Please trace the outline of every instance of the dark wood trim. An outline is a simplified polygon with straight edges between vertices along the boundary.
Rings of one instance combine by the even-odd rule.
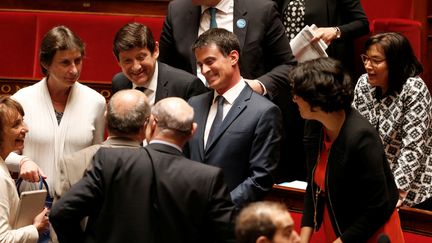
[[[9,10],[15,9],[20,10],[47,10],[56,11],[89,12],[114,13],[115,14],[123,13],[130,14],[147,15],[164,16],[166,15],[167,7],[169,0],[143,0],[139,1],[127,0],[83,0],[64,0],[60,1],[56,0],[2,0],[0,3],[0,9]]]
[[[412,208],[402,207],[399,211],[402,227],[404,231],[422,235],[432,237],[432,212],[424,210]],[[305,191],[300,189],[289,188],[287,187],[275,185],[270,193],[267,198],[267,200],[276,201],[284,203],[291,211],[301,213],[303,210],[303,199]]]
[[[4,77],[0,77],[0,94],[3,94],[12,95],[17,91],[22,88],[33,84],[39,81],[39,79],[29,78],[16,78]],[[84,82],[80,81],[80,83],[84,84],[97,91],[103,96],[105,97],[107,101],[108,101],[111,96],[111,83],[90,82],[86,81]]]

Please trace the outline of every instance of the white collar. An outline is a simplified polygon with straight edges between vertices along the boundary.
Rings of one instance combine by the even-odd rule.
[[[228,90],[223,94],[222,95],[227,102],[232,105],[242,91],[246,85],[246,84],[243,78],[241,78],[241,80],[235,85]],[[215,90],[214,93],[214,97],[213,101],[219,95]]]
[[[222,12],[227,13],[229,12],[231,6],[233,6],[233,0],[221,0],[214,8]],[[211,7],[209,6],[201,5],[201,14],[209,8]]]

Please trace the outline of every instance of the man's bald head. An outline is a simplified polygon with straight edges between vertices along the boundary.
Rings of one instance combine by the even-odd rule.
[[[148,99],[145,94],[137,90],[131,89],[127,90],[123,90],[119,91],[112,96],[109,102],[107,112],[107,125],[110,135],[123,136],[133,136],[138,134],[146,121],[150,115],[150,107],[148,101]]]
[[[162,132],[166,130],[176,133],[179,135],[190,135],[192,131],[193,125],[194,113],[193,109],[187,102],[180,98],[173,97],[163,99],[156,103],[152,110],[152,114],[157,121],[157,125]]]

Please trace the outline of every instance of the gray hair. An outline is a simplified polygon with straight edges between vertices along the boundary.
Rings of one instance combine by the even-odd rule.
[[[109,132],[118,135],[134,135],[138,134],[143,125],[148,119],[150,115],[150,106],[145,95],[141,92],[137,90],[121,90],[113,95],[108,104],[107,115],[107,125]]]

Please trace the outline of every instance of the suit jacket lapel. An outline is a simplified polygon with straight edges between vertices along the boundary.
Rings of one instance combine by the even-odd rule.
[[[168,97],[168,87],[167,89],[168,80],[166,76],[165,67],[163,63],[158,62],[158,75],[156,92],[155,97],[155,103],[164,98]]]
[[[243,48],[247,31],[249,24],[247,13],[247,11],[244,7],[245,4],[247,4],[246,0],[234,0],[234,13],[233,26],[233,30],[234,34],[238,37],[240,44],[240,50],[243,50]],[[244,20],[245,21],[245,25],[243,28],[241,24]]]
[[[218,140],[234,121],[242,112],[247,107],[248,101],[249,101],[253,91],[252,90],[248,85],[246,85],[233,104],[231,108],[226,116],[222,122],[221,126],[217,133],[216,132],[215,137],[213,140],[208,146],[206,152],[211,150],[211,149]]]
[[[205,126],[207,122],[208,112],[209,114],[210,107],[212,103],[214,95],[214,91],[207,93],[202,102],[202,104],[207,104],[195,108],[197,109],[195,113],[196,115],[195,120],[197,124],[204,124],[200,126],[198,126],[197,130],[196,135],[198,139],[198,144],[200,155],[201,162],[202,161],[204,161],[204,138]]]

